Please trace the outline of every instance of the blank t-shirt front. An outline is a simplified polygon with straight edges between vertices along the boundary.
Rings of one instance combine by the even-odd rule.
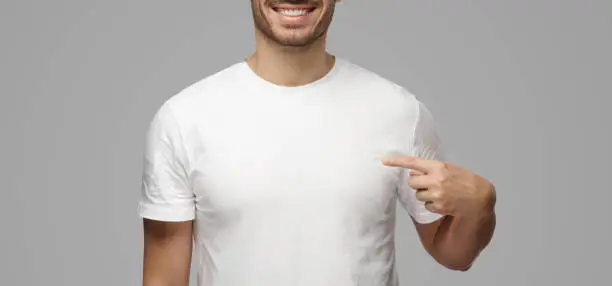
[[[441,215],[429,212],[415,197],[415,191],[408,186],[408,170],[383,165],[380,159],[389,154],[405,154],[431,159],[443,159],[432,116],[422,102],[404,88],[343,58],[337,57],[334,66],[326,76],[310,84],[296,87],[279,86],[263,80],[243,61],[231,65],[184,88],[161,105],[152,120],[146,139],[141,197],[138,209],[142,217],[162,221],[195,221],[194,244],[199,286],[398,286],[395,264],[395,208],[398,201],[417,222],[428,223],[439,219]]]

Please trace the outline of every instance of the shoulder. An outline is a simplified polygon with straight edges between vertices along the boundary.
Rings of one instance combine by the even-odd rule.
[[[235,63],[223,69],[202,78],[182,88],[168,98],[164,105],[172,106],[173,109],[180,113],[186,112],[204,101],[221,93],[228,89],[233,87],[240,76],[239,73],[241,69],[240,63]]]
[[[368,109],[375,110],[380,117],[390,118],[405,130],[411,130],[413,136],[428,142],[432,142],[437,140],[436,127],[435,119],[431,111],[421,99],[407,88],[369,69],[365,68],[347,60],[344,60],[345,72],[345,77],[351,81],[359,89],[366,90],[365,94],[368,94]]]
[[[234,63],[212,74],[203,77],[181,88],[171,95],[158,106],[156,117],[160,119],[174,120],[176,125],[187,125],[198,117],[204,114],[203,109],[210,105],[210,101],[225,93],[229,89],[233,87],[239,78],[240,63]]]
[[[391,112],[395,110],[410,117],[418,116],[419,109],[423,107],[423,103],[419,100],[417,96],[406,87],[370,69],[364,67],[344,58],[341,58],[344,68],[344,77],[353,84],[355,88],[370,95],[374,104],[379,105]]]

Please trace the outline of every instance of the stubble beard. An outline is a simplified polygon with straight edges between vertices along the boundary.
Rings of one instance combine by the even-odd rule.
[[[320,20],[310,34],[302,36],[281,36],[275,33],[263,10],[267,6],[261,6],[257,0],[251,0],[252,11],[255,28],[268,40],[282,47],[293,48],[304,48],[311,45],[326,34],[333,18],[335,7],[335,3],[332,2],[326,9]],[[293,29],[293,27],[283,27],[286,29]],[[271,2],[266,0],[264,4]],[[285,2],[283,1],[275,1],[278,2]]]

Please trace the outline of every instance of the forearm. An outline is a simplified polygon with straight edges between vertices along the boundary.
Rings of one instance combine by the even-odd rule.
[[[164,257],[149,257],[144,260],[143,275],[143,286],[187,286],[189,283],[189,268],[184,260],[179,261],[168,259],[168,256]]]
[[[187,286],[189,283],[189,274],[185,275],[184,273],[177,274],[173,273],[169,273],[165,269],[157,268],[158,272],[154,270],[151,266],[148,270],[146,270],[143,276],[143,286]]]
[[[144,248],[143,267],[143,286],[187,286],[189,283],[192,247],[192,227],[190,222],[175,223],[159,222],[145,220]]]
[[[435,258],[442,264],[451,269],[464,271],[470,268],[472,264],[484,248],[488,245],[492,238],[496,223],[496,216],[494,210],[492,209],[482,211],[479,215],[467,218],[455,217],[449,216],[444,218],[439,227],[436,233],[434,243]]]

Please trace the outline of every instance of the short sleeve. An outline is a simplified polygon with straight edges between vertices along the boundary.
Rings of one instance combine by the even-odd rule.
[[[444,156],[441,143],[436,128],[433,116],[422,102],[416,100],[416,116],[414,123],[413,135],[411,137],[411,142],[410,155],[416,157],[432,160],[444,161]],[[409,178],[409,170],[402,170],[401,183],[398,187],[398,198],[405,210],[419,223],[430,223],[436,221],[444,215],[431,212],[425,208],[424,203],[416,199],[416,190],[412,189],[408,184]]]
[[[187,158],[179,126],[168,102],[166,102],[157,112],[153,118],[146,134],[143,158],[142,180],[139,204],[139,213],[141,217],[162,221],[187,221],[195,218],[195,208],[194,195],[189,182],[187,172]]]

